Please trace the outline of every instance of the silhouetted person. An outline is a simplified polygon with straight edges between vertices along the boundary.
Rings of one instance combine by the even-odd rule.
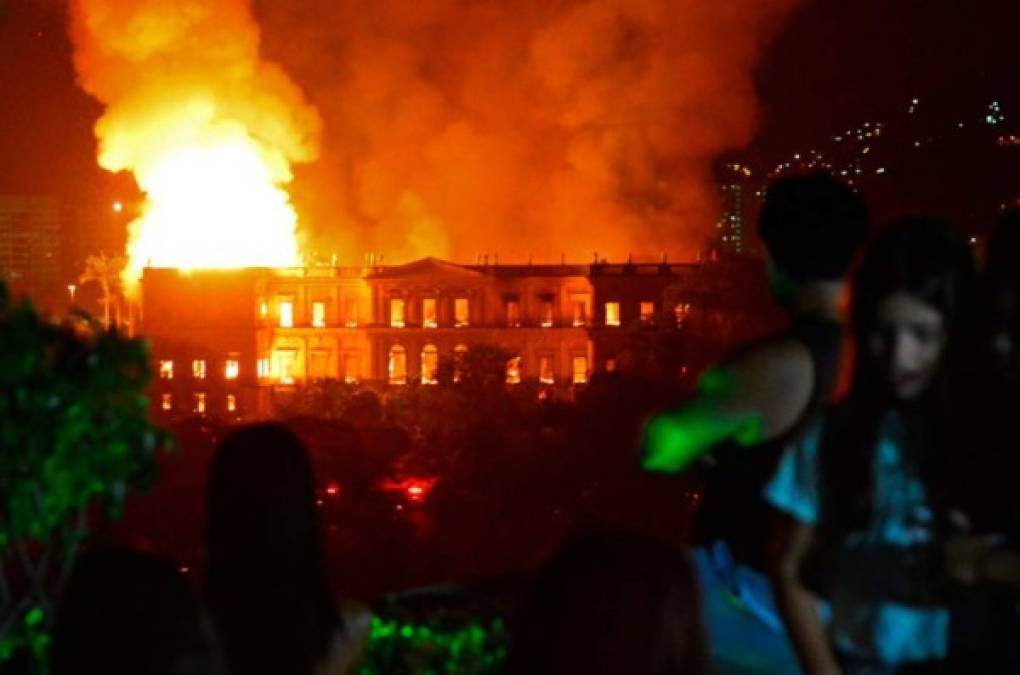
[[[952,611],[953,660],[954,672],[1000,674],[1020,672],[1020,646],[1016,639],[1020,632],[1020,503],[1015,484],[1020,468],[1020,449],[1015,418],[1020,408],[1020,211],[1010,211],[1001,218],[987,242],[986,260],[981,279],[980,313],[975,332],[976,367],[971,385],[970,404],[965,410],[970,421],[970,442],[954,469],[957,503],[975,534],[993,534],[1001,543],[975,561],[970,585],[954,588]]]
[[[82,673],[103,673],[111,675],[211,675],[223,671],[217,667],[210,631],[205,629],[197,603],[188,584],[171,561],[140,553],[122,550],[108,550],[84,554],[77,562],[59,604],[53,638],[52,661],[54,675],[78,675]]]
[[[702,675],[709,672],[697,589],[690,563],[684,555],[657,541],[633,534],[605,534],[587,536],[565,547],[538,575],[516,618],[507,671],[510,675],[563,675],[573,673],[591,675]]]
[[[909,580],[949,531],[947,459],[961,448],[959,397],[967,333],[973,329],[974,268],[969,247],[959,234],[939,221],[908,218],[881,231],[870,246],[854,281],[851,311],[856,357],[849,395],[787,451],[765,493],[770,503],[788,516],[788,526],[777,532],[776,596],[806,673],[940,673],[947,655],[949,616],[940,579],[922,573],[911,586],[889,584],[889,579]],[[833,616],[826,626],[817,598],[827,599]]]
[[[709,451],[714,465],[706,469],[704,495],[695,523],[695,542],[700,548],[692,552],[704,595],[713,650],[722,660],[736,655],[733,672],[789,672],[796,669],[795,657],[783,634],[782,623],[773,602],[765,569],[772,514],[760,494],[786,444],[796,439],[820,415],[836,387],[844,329],[841,302],[845,294],[847,272],[867,234],[868,218],[861,196],[826,173],[782,179],[768,189],[758,227],[769,254],[770,286],[777,301],[787,309],[791,322],[787,331],[753,344],[715,366],[702,377],[696,397],[653,417],[646,427],[644,468],[670,472],[680,471]],[[745,649],[751,654],[735,654]]]
[[[322,566],[319,524],[311,466],[304,446],[290,431],[276,424],[261,424],[237,429],[225,437],[212,464],[207,517],[207,564],[205,590],[209,608],[231,675],[262,673],[303,675],[315,672],[343,672],[344,624],[330,591]]]

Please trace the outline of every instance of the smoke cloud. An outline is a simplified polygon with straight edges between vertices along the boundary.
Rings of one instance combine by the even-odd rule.
[[[298,3],[256,0],[255,9],[264,29],[266,53],[283,65],[304,86],[325,120],[321,159],[298,173],[294,196],[320,247],[339,249],[342,259],[353,263],[363,250],[385,251],[388,262],[432,254],[469,262],[480,252],[499,253],[503,262],[531,255],[537,260],[590,259],[592,251],[618,259],[628,253],[692,255],[718,218],[717,191],[711,170],[714,157],[748,142],[754,130],[757,104],[751,75],[761,49],[798,0],[515,0],[304,0]]]

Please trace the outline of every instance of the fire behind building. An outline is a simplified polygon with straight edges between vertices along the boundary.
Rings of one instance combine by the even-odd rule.
[[[634,353],[633,330],[666,326],[675,330],[697,314],[701,333],[722,344],[727,337],[749,332],[733,322],[761,323],[749,309],[762,303],[762,284],[748,287],[733,278],[734,263],[502,265],[461,265],[428,257],[405,265],[387,266],[182,271],[149,267],[143,273],[141,333],[150,339],[157,378],[152,392],[155,409],[163,415],[198,414],[245,418],[269,417],[275,395],[316,380],[332,379],[383,386],[438,384],[442,371],[455,380],[458,371],[439,368],[442,361],[456,363],[459,355],[481,344],[507,352],[506,381],[509,386],[530,379],[546,386],[567,388],[585,385],[595,373],[631,368],[646,355]],[[760,279],[760,267],[743,265],[739,277]]]

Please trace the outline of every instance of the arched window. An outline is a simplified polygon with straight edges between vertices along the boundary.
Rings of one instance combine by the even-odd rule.
[[[438,380],[438,350],[436,346],[431,344],[425,346],[421,353],[421,384],[437,384]]]
[[[521,356],[516,356],[508,359],[506,366],[506,380],[507,384],[519,384],[521,381]]]
[[[461,380],[464,372],[465,364],[465,359],[468,352],[468,346],[464,344],[459,344],[454,347],[453,372],[453,380],[455,383]]]
[[[406,350],[403,346],[398,344],[391,347],[389,351],[388,372],[388,382],[391,384],[397,384],[402,385],[407,383],[407,361]]]

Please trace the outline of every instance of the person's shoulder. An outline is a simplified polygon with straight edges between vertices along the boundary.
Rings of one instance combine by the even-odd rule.
[[[778,336],[754,344],[720,363],[705,376],[702,388],[703,393],[716,396],[721,406],[755,410],[761,415],[765,440],[783,433],[793,426],[810,404],[815,382],[814,364],[810,350],[802,341],[790,336]]]
[[[795,375],[799,373],[810,375],[813,369],[811,352],[804,342],[793,335],[783,334],[761,340],[746,347],[722,361],[719,366],[736,375],[754,376],[762,373],[777,374],[786,373]]]

